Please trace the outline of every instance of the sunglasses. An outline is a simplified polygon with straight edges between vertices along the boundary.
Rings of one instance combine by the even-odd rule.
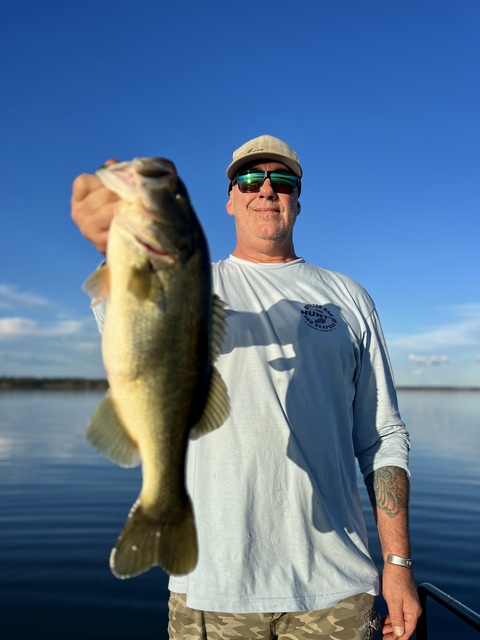
[[[261,190],[266,179],[270,179],[271,185],[273,189],[276,193],[288,194],[292,194],[297,186],[300,193],[300,179],[291,173],[276,171],[263,171],[247,170],[238,173],[236,177],[232,180],[230,190],[236,182],[241,193],[257,193]]]

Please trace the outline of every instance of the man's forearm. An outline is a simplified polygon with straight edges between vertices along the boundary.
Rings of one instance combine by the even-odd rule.
[[[409,558],[410,551],[408,527],[409,479],[405,470],[395,466],[387,466],[376,470],[367,477],[366,484],[369,496],[375,516],[384,560],[390,554]]]
[[[382,632],[385,640],[393,640],[398,637],[407,640],[413,634],[421,609],[410,566],[387,563],[387,556],[391,554],[405,558],[410,558],[410,550],[408,526],[409,480],[406,471],[396,466],[386,466],[375,471],[366,478],[366,485],[374,512],[381,544],[384,563],[382,574],[382,592],[388,607],[388,613],[385,619]]]

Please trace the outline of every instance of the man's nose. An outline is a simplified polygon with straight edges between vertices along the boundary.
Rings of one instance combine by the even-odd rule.
[[[264,182],[259,193],[261,197],[271,198],[276,197],[276,193],[272,186],[270,178],[267,177],[264,181]]]

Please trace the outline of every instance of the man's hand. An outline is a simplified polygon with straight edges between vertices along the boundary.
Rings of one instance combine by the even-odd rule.
[[[93,174],[82,174],[76,178],[73,184],[71,203],[71,216],[83,235],[92,242],[101,253],[106,254],[108,232],[114,213],[115,204],[119,200],[118,196],[104,186],[102,182]],[[115,164],[117,160],[109,160],[104,164]]]
[[[406,558],[410,557],[410,549],[408,527],[409,479],[405,470],[395,466],[385,466],[374,471],[366,479],[366,484],[376,521],[384,558],[391,554]],[[411,569],[385,562],[382,578],[382,592],[388,608],[388,614],[385,619],[383,629],[384,640],[406,640],[412,636],[421,612],[421,608],[412,575]]]
[[[412,636],[421,612],[421,608],[412,575],[411,570],[407,568],[385,563],[382,578],[382,592],[388,608],[388,613],[385,619],[382,631],[384,640],[406,640]]]

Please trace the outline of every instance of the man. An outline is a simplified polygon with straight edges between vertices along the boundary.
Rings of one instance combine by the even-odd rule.
[[[235,219],[237,242],[231,257],[212,266],[214,289],[228,305],[228,331],[217,365],[231,396],[231,416],[223,427],[189,444],[186,482],[195,507],[200,553],[198,566],[188,577],[170,577],[170,638],[326,638],[338,640],[368,640],[378,622],[372,603],[378,590],[378,575],[369,555],[356,478],[356,459],[364,476],[375,513],[384,559],[382,590],[389,610],[382,629],[385,640],[410,638],[421,612],[411,571],[408,525],[408,435],[400,418],[388,355],[374,304],[366,292],[351,278],[310,265],[295,254],[292,231],[300,211],[301,167],[294,151],[284,142],[266,134],[248,142],[235,151],[226,175],[230,180],[227,212]],[[82,175],[73,183],[72,216],[84,235],[104,253],[116,198],[92,175]]]

